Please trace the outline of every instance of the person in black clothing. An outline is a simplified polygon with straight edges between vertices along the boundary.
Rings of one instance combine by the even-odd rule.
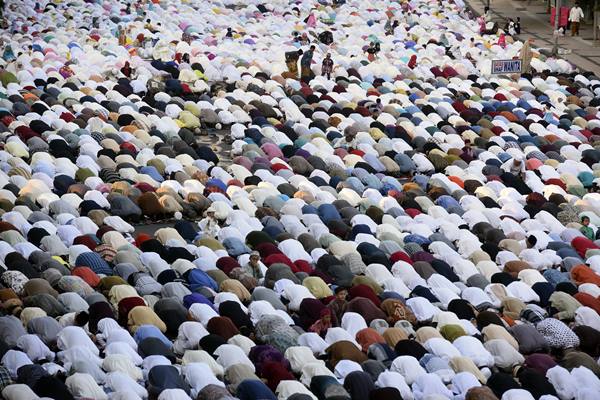
[[[128,78],[131,78],[132,72],[133,72],[131,67],[129,61],[126,61],[125,64],[120,70],[123,74],[125,76]]]
[[[515,22],[514,25],[514,29],[517,35],[520,35],[521,33],[521,24],[520,17],[517,17]]]
[[[319,34],[319,41],[326,45],[329,45],[333,43],[333,34],[329,31],[328,30]]]
[[[323,60],[322,63],[322,75],[327,77],[328,80],[330,80],[333,67],[334,64],[330,54],[328,52],[326,56]]]
[[[225,36],[227,38],[233,38],[233,32],[231,27],[228,27],[227,30],[227,32]]]

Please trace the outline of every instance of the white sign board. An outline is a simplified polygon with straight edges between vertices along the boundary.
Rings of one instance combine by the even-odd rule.
[[[522,62],[519,58],[519,60],[492,60],[492,74],[504,74],[517,73],[521,73]]]

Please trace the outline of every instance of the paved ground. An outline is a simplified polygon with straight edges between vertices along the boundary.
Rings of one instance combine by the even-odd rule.
[[[547,11],[547,2],[540,0],[490,0],[490,6],[494,20],[498,22],[500,27],[504,26],[505,21],[510,18],[520,17],[522,30],[520,37],[521,41],[533,37],[535,47],[551,50],[553,42],[553,28],[550,23],[550,17]],[[580,28],[580,37],[571,37],[569,32],[558,40],[560,48],[565,49],[571,53],[561,56],[583,70],[590,70],[600,77],[600,41],[593,43],[593,36],[592,23],[588,22]],[[468,0],[467,2],[475,12],[482,14],[487,0]],[[572,6],[574,0],[563,0],[564,6]]]
[[[218,156],[220,160],[219,165],[224,168],[231,164],[231,156],[230,152],[231,148],[231,145],[224,142],[223,139],[230,135],[230,129],[223,129],[221,130],[213,130],[207,135],[198,136],[197,141],[201,144],[209,146],[213,149]]]
[[[217,130],[213,131],[208,135],[203,135],[198,137],[197,140],[200,144],[206,145],[211,147],[219,157],[219,166],[225,168],[231,164],[231,145],[224,142],[223,139],[230,135],[230,132],[227,128],[222,130]],[[174,219],[170,220],[165,220],[158,222],[143,222],[138,224],[134,224],[135,231],[133,236],[136,236],[141,233],[144,233],[152,235],[159,229],[165,227],[172,227],[175,221]]]

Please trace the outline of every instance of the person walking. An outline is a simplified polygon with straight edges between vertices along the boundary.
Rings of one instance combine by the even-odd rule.
[[[329,79],[330,81],[334,63],[329,52],[323,60],[322,63],[322,75],[327,77],[328,81]]]
[[[516,35],[520,35],[521,33],[521,24],[520,17],[517,17],[515,22],[514,24],[514,28]]]
[[[301,79],[310,80],[310,79],[312,72],[310,67],[311,65],[314,53],[315,47],[314,45],[311,45],[309,49],[303,54],[300,62],[301,66]]]
[[[572,36],[579,36],[579,32],[580,22],[584,17],[584,12],[577,1],[571,9],[569,13],[569,21],[571,24],[571,32]]]

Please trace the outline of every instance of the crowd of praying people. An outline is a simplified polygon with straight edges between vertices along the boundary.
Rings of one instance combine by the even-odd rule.
[[[473,17],[461,0],[293,0],[151,0],[5,0],[0,65],[0,390],[2,399],[197,400],[596,400],[600,391],[600,154],[600,78],[561,59],[543,56],[531,43],[486,27],[487,20]],[[491,75],[491,60],[521,58],[525,68],[521,76]],[[221,148],[203,141],[210,130],[218,131]]]

